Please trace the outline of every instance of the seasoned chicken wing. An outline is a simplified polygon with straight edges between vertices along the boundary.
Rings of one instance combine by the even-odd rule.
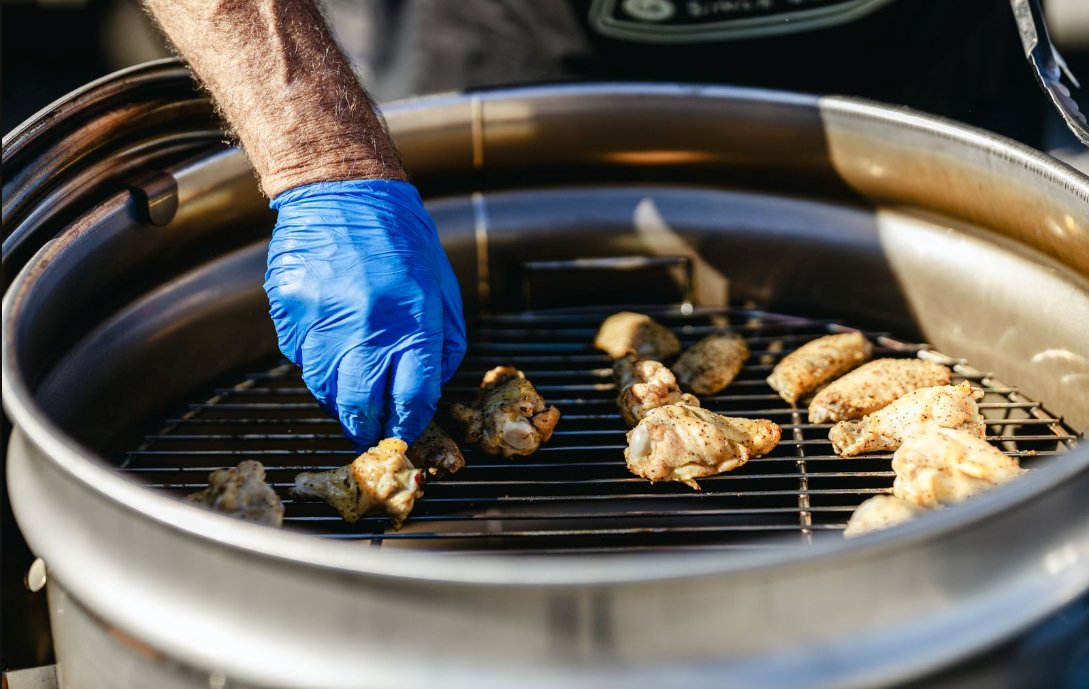
[[[560,412],[553,406],[546,407],[543,398],[520,370],[507,366],[500,366],[486,373],[476,399],[471,405],[453,404],[450,411],[453,418],[464,426],[466,442],[473,444],[488,454],[507,456],[532,454],[543,443],[548,441],[560,417]]]
[[[858,420],[840,421],[832,427],[829,437],[837,454],[845,457],[870,452],[895,450],[910,436],[935,427],[961,429],[981,439],[985,434],[985,425],[976,403],[983,395],[982,390],[974,389],[966,381],[954,386],[938,386],[923,388],[909,392],[887,406]]]
[[[698,407],[700,403],[695,397],[681,391],[672,372],[658,361],[638,360],[634,354],[629,354],[614,362],[614,375],[620,392],[617,398],[617,402],[622,418],[629,427],[634,427],[645,415],[649,410],[669,404],[682,403]]]
[[[219,469],[209,474],[209,487],[201,491],[187,496],[186,500],[243,520],[278,527],[282,525],[284,510],[281,500],[270,485],[265,480],[265,468],[260,462],[251,460],[241,462],[236,468]]]
[[[704,338],[682,353],[672,368],[679,383],[684,387],[699,395],[712,395],[727,387],[737,375],[749,356],[749,350],[745,339],[736,334],[718,333]]]
[[[618,359],[630,352],[635,353],[639,358],[663,361],[670,359],[680,351],[680,342],[672,332],[646,315],[632,312],[619,312],[607,318],[601,325],[594,342],[595,347],[604,351],[613,359]]]
[[[963,431],[945,428],[931,428],[908,437],[893,456],[892,467],[895,472],[894,493],[897,497],[924,507],[934,507],[944,504],[954,504],[1018,477],[1023,472],[1017,460],[1004,454],[985,440]]]
[[[414,506],[415,500],[423,495],[421,488],[425,475],[423,469],[415,469],[406,456],[408,448],[405,442],[396,438],[386,438],[362,454],[349,465],[325,472],[306,472],[296,475],[294,492],[299,496],[320,498],[337,510],[344,520],[353,523],[369,512],[382,510],[390,517],[395,529],[399,528]]]
[[[465,459],[456,442],[440,427],[433,420],[426,428],[420,438],[410,445],[406,455],[414,467],[424,469],[433,475],[444,475],[448,473],[455,473],[465,465]]]
[[[857,418],[881,409],[905,394],[919,388],[949,384],[951,372],[947,367],[920,359],[902,359],[882,358],[865,364],[834,381],[816,394],[810,403],[808,415],[810,423],[822,423]]]
[[[769,420],[726,417],[704,409],[680,404],[673,404],[650,410],[633,430],[627,434],[628,447],[624,450],[629,471],[652,482],[671,480],[682,482],[698,490],[696,479],[732,470],[744,464],[752,457],[758,457],[772,450],[778,442],[781,434],[781,428]]]
[[[927,511],[914,503],[889,495],[877,495],[861,503],[852,514],[843,533],[845,538],[853,538],[867,533],[892,527],[910,520]]]
[[[872,354],[872,346],[860,331],[842,334],[825,336],[807,343],[784,357],[773,369],[766,382],[786,401],[792,405],[802,396],[836,377],[869,360]]]

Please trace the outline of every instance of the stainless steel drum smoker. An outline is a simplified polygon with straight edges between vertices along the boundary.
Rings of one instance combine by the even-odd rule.
[[[472,346],[447,395],[467,394],[487,368],[510,360],[523,367],[564,416],[548,449],[520,462],[472,455],[464,472],[432,483],[402,532],[375,516],[347,526],[318,504],[290,498],[286,489],[295,471],[347,463],[352,451],[278,355],[261,286],[271,216],[240,151],[224,146],[209,107],[178,64],[168,60],[121,72],[75,92],[4,140],[4,228],[3,401],[14,428],[7,452],[7,492],[27,543],[44,562],[61,687],[452,687],[663,686],[830,687],[892,686],[938,674],[1018,637],[1089,590],[1089,446],[1077,442],[1089,424],[1089,179],[1049,157],[995,136],[911,111],[853,99],[717,87],[638,84],[589,84],[489,91],[390,104],[384,114],[412,175],[427,200],[462,286]],[[1000,489],[872,537],[845,542],[839,533],[855,504],[892,486],[888,458],[834,459],[823,430],[777,399],[762,381],[775,358],[813,337],[847,327],[861,328],[885,351],[940,360],[983,389],[989,435],[1033,471]],[[692,489],[649,484],[626,473],[607,360],[589,345],[598,321],[620,303],[653,313],[689,343],[723,322],[745,331],[754,354],[737,383],[707,405],[717,410],[771,417],[785,429],[775,453]],[[209,470],[259,458],[288,503],[283,531],[235,521],[177,500],[205,483]]]

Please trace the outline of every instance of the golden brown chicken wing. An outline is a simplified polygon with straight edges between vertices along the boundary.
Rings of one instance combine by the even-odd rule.
[[[614,362],[614,375],[620,392],[617,398],[617,402],[622,418],[629,427],[634,427],[645,415],[649,410],[669,404],[682,403],[698,407],[700,403],[693,395],[682,393],[671,370],[657,361],[640,360],[633,354],[629,354]]]
[[[963,431],[946,428],[931,428],[908,437],[893,456],[892,467],[896,474],[894,493],[897,497],[923,507],[934,507],[945,504],[954,504],[1020,476],[1023,472],[1017,460],[1004,454],[985,440]]]
[[[320,498],[337,510],[344,520],[353,523],[369,512],[382,510],[390,517],[395,529],[399,528],[414,506],[415,500],[424,494],[420,487],[424,479],[424,470],[414,468],[405,455],[408,449],[407,444],[397,438],[386,438],[362,454],[349,465],[325,472],[306,472],[296,475],[294,492],[299,496]]]
[[[625,458],[631,473],[654,482],[671,480],[682,482],[698,490],[696,479],[732,470],[744,464],[752,457],[758,457],[772,450],[778,442],[781,434],[779,426],[766,419],[750,419],[727,417],[699,408],[677,403],[650,410],[633,430],[627,434],[628,446],[625,450]]]
[[[548,441],[560,417],[559,411],[553,406],[546,407],[544,400],[522,372],[510,366],[500,366],[486,373],[476,399],[471,405],[453,404],[450,409],[452,417],[464,426],[466,442],[475,445],[488,454],[505,456],[528,455],[536,451],[541,444]]]
[[[639,358],[661,361],[665,361],[675,356],[680,349],[680,342],[672,332],[646,315],[632,312],[619,312],[607,318],[601,325],[594,342],[595,347],[604,351],[613,359],[618,359],[630,352],[635,353]]]
[[[900,359],[882,358],[865,364],[834,381],[815,395],[810,403],[808,415],[810,423],[832,422],[861,417],[883,408],[905,394],[919,388],[946,385],[950,382],[950,370],[944,366],[920,359]]]
[[[774,368],[766,381],[784,400],[793,405],[800,397],[870,359],[873,348],[860,331],[842,334],[825,336],[807,343],[784,357]]]
[[[278,527],[282,525],[284,510],[281,500],[270,485],[265,480],[265,468],[260,462],[251,460],[240,462],[237,467],[216,470],[209,475],[209,486],[205,490],[187,496],[186,500],[243,520]]]
[[[712,395],[727,387],[737,375],[750,355],[746,340],[737,334],[717,333],[704,338],[682,353],[672,368],[680,385],[698,395]]]
[[[844,457],[870,452],[895,450],[910,436],[935,427],[956,428],[981,438],[985,436],[985,425],[976,403],[983,395],[982,390],[974,389],[966,381],[956,386],[938,386],[923,388],[909,392],[887,406],[858,420],[840,421],[832,427],[829,437],[837,454]]]

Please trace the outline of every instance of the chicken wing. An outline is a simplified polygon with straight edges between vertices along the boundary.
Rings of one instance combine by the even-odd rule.
[[[632,312],[619,312],[607,318],[601,325],[594,342],[595,347],[604,351],[613,359],[618,359],[630,352],[635,353],[639,358],[663,361],[670,359],[680,351],[680,342],[672,332],[646,315]]]
[[[735,334],[717,333],[704,338],[682,353],[672,368],[679,383],[688,390],[700,395],[712,395],[727,387],[737,375],[750,355],[746,341],[740,336]]]
[[[209,475],[209,486],[205,490],[187,496],[186,500],[243,520],[278,527],[282,525],[284,510],[281,500],[270,485],[265,480],[265,468],[260,462],[251,460],[240,462],[237,467],[216,470]]]
[[[432,475],[445,475],[449,473],[455,473],[465,465],[464,457],[455,441],[440,427],[436,423],[431,422],[420,437],[408,449],[406,455],[414,467],[425,469]]]
[[[546,407],[543,398],[519,369],[501,365],[485,375],[476,399],[471,405],[453,404],[450,409],[452,417],[464,426],[466,442],[475,445],[488,454],[510,457],[514,455],[529,455],[536,451],[541,444],[548,441],[560,417],[560,412],[553,406]]]
[[[919,388],[949,384],[951,372],[947,367],[920,359],[899,359],[883,358],[865,364],[834,381],[816,394],[810,403],[808,415],[810,423],[834,422],[860,417],[883,408],[905,394]]]
[[[767,380],[768,384],[786,401],[792,405],[802,396],[836,377],[869,360],[872,354],[872,347],[860,331],[826,336],[809,342],[787,355],[775,366]]]
[[[617,401],[622,418],[629,427],[634,427],[645,415],[649,410],[669,404],[682,403],[698,407],[700,403],[694,396],[681,391],[671,370],[657,361],[640,360],[633,354],[629,354],[614,362],[614,375],[620,390]]]
[[[889,495],[877,495],[861,503],[852,514],[843,533],[844,538],[851,538],[875,531],[889,528],[910,520],[927,511],[914,503]]]
[[[961,429],[981,439],[985,434],[985,425],[976,403],[983,395],[982,390],[974,389],[966,381],[954,386],[937,386],[917,389],[904,395],[885,407],[858,420],[840,421],[832,427],[829,437],[837,454],[846,457],[868,452],[895,450],[910,436],[935,427]]]
[[[382,509],[390,518],[395,529],[399,528],[414,506],[415,500],[424,494],[420,488],[426,473],[421,469],[415,469],[406,456],[407,444],[396,438],[386,438],[362,454],[349,465],[325,472],[306,472],[296,475],[294,492],[299,496],[320,498],[337,510],[345,521],[353,523],[369,512]]]
[[[732,470],[746,463],[750,458],[764,455],[775,447],[781,435],[781,427],[766,419],[750,419],[726,417],[701,408],[678,404],[673,404],[650,410],[633,430],[627,434],[628,446],[625,450],[625,458],[631,473],[654,482],[671,480],[682,482],[698,490],[696,479]]]
[[[895,472],[894,493],[897,497],[923,507],[934,507],[944,504],[954,504],[1018,477],[1023,471],[1015,458],[1008,457],[985,440],[960,430],[944,428],[932,428],[907,438],[893,456],[892,467]]]

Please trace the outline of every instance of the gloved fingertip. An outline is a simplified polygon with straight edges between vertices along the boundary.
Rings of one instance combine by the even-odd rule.
[[[392,361],[390,384],[386,410],[387,428],[394,424],[407,434],[421,432],[435,412],[441,392],[441,381],[442,347],[439,336],[410,347],[398,353]]]
[[[339,417],[344,433],[352,443],[356,451],[361,453],[376,445],[381,438],[379,434],[381,430],[381,424],[379,420],[368,415],[362,415],[346,410],[340,410]]]
[[[466,350],[465,345],[459,346],[444,347],[442,355],[441,374],[441,380],[442,384],[448,383],[456,373],[465,356]]]
[[[390,405],[389,413],[385,426],[385,437],[397,437],[410,444],[420,437],[434,416],[437,406],[437,399],[433,400],[426,398],[417,398],[406,404],[395,401]]]
[[[444,326],[440,370],[443,385],[452,378],[461,364],[467,351],[467,347],[464,322],[461,317],[460,313],[451,314],[447,308],[444,313]]]
[[[422,424],[398,422],[389,424],[386,429],[385,437],[392,438],[398,438],[410,445],[416,441],[423,433],[427,425],[426,423]]]

